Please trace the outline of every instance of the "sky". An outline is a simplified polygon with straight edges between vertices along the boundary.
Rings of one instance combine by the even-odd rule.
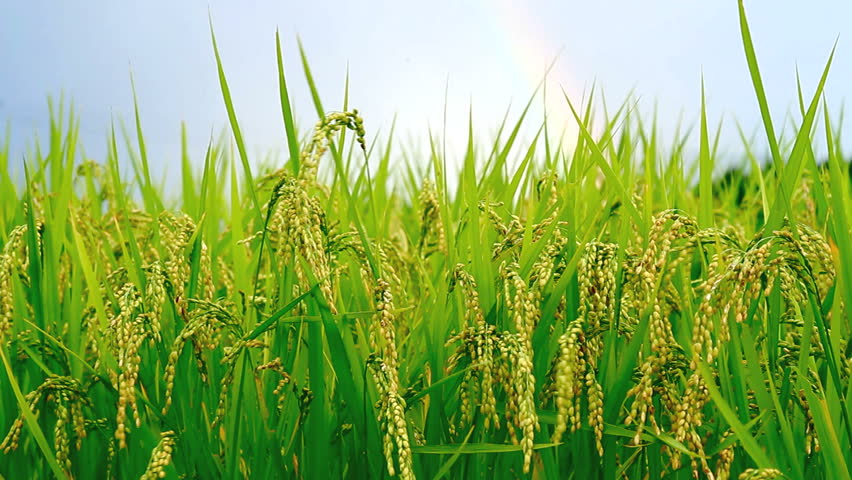
[[[552,62],[556,63],[548,76],[546,105],[550,121],[575,133],[561,90],[576,104],[593,84],[605,94],[609,107],[617,107],[632,91],[642,112],[657,111],[663,135],[672,135],[680,118],[687,124],[697,119],[703,73],[710,122],[723,121],[722,151],[735,157],[742,149],[734,122],[761,136],[759,113],[742,48],[736,1],[612,0],[594,2],[485,0],[413,2],[252,1],[201,0],[128,2],[101,0],[74,2],[3,0],[0,4],[0,126],[11,129],[12,166],[23,161],[36,136],[47,137],[47,96],[71,101],[80,120],[80,137],[86,157],[102,161],[110,122],[123,122],[133,128],[132,73],[153,174],[164,178],[170,164],[179,160],[181,121],[186,123],[191,156],[200,161],[211,135],[217,136],[227,125],[210,37],[211,19],[240,124],[252,159],[287,151],[278,97],[274,32],[280,32],[289,86],[299,126],[306,130],[317,120],[300,65],[297,40],[301,38],[326,109],[341,110],[347,70],[350,83],[350,105],[362,111],[368,135],[385,135],[396,118],[396,138],[408,145],[423,145],[430,131],[439,134],[446,127],[451,149],[461,150],[470,108],[479,141],[487,142],[507,110],[515,119]],[[746,1],[749,22],[777,129],[796,112],[796,68],[806,91],[812,93],[836,39],[838,47],[826,90],[829,105],[836,114],[852,95],[852,41],[847,34],[852,1]],[[540,120],[543,101],[537,100],[533,113]],[[846,126],[842,137],[848,141],[852,131]]]

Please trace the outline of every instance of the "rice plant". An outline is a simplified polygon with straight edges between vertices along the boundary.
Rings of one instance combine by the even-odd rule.
[[[8,141],[0,150],[0,451],[2,478],[660,478],[759,479],[850,478],[850,306],[852,302],[852,184],[833,118],[822,98],[831,58],[815,91],[802,102],[801,121],[791,139],[775,136],[743,7],[739,5],[743,43],[771,155],[765,166],[749,152],[746,166],[718,179],[715,146],[702,101],[698,158],[662,147],[652,122],[642,121],[626,106],[594,122],[595,95],[565,100],[580,129],[574,146],[568,150],[544,128],[527,146],[516,142],[519,127],[536,121],[521,114],[514,124],[503,123],[491,145],[468,144],[462,159],[447,158],[434,137],[428,151],[396,155],[370,137],[369,112],[324,110],[306,61],[306,76],[320,119],[303,140],[293,120],[280,46],[277,58],[284,127],[290,144],[286,163],[252,170],[227,84],[224,61],[212,41],[233,139],[210,144],[200,169],[184,155],[179,193],[152,184],[140,127],[130,163],[120,160],[114,131],[102,163],[80,159],[74,113],[53,115],[47,149],[28,158],[25,183],[11,179]]]

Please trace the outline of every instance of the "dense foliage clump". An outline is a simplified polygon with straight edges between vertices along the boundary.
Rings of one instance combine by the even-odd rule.
[[[828,112],[821,116],[828,159],[818,163],[814,155],[822,82],[790,145],[770,139],[772,163],[744,168],[713,181],[715,157],[703,112],[698,159],[661,149],[655,132],[624,109],[592,129],[590,95],[576,112],[580,133],[572,149],[554,144],[546,130],[523,148],[516,143],[518,127],[503,126],[487,150],[471,143],[456,172],[435,141],[426,156],[371,145],[358,111],[324,114],[305,142],[293,143],[287,163],[252,174],[223,74],[221,81],[240,156],[232,159],[225,144],[211,145],[199,176],[185,157],[179,193],[152,184],[141,133],[129,174],[122,171],[114,141],[105,163],[83,162],[77,157],[75,123],[52,122],[49,152],[30,161],[26,183],[12,182],[7,149],[0,149],[0,429],[0,474],[6,478],[460,478],[850,478],[852,427],[849,416],[852,279],[852,184]],[[285,125],[293,140],[296,130],[285,108]]]

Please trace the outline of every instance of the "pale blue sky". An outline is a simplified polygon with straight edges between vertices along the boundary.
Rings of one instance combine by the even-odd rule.
[[[327,109],[340,109],[347,64],[351,81],[351,103],[362,111],[369,134],[388,129],[395,113],[401,132],[423,140],[428,125],[440,131],[445,87],[449,85],[449,138],[463,138],[469,102],[483,137],[496,125],[511,100],[516,113],[535,87],[547,62],[560,55],[551,77],[549,110],[555,118],[568,113],[556,94],[561,85],[577,102],[582,91],[596,81],[614,106],[632,89],[646,112],[657,102],[661,124],[670,134],[681,111],[689,122],[697,117],[703,68],[711,121],[726,120],[723,143],[731,154],[739,150],[734,117],[751,132],[760,122],[740,42],[735,0],[702,2],[665,0],[580,2],[440,1],[422,2],[169,1],[125,2],[101,1],[71,2],[6,0],[0,7],[0,124],[11,122],[13,149],[19,159],[37,129],[44,131],[47,115],[46,96],[62,93],[74,102],[81,119],[81,139],[87,153],[101,161],[110,116],[133,120],[129,71],[133,70],[150,157],[156,168],[178,159],[180,122],[186,120],[193,157],[200,158],[211,131],[219,132],[226,123],[208,29],[209,8],[244,136],[253,154],[286,149],[277,94],[274,36],[276,26],[281,32],[289,79],[300,125],[307,129],[316,119],[301,74],[295,36],[301,36]],[[795,103],[795,69],[798,64],[806,90],[811,91],[837,36],[840,43],[826,93],[835,111],[852,97],[852,46],[846,32],[852,13],[850,1],[757,1],[746,4],[773,114],[779,123]]]

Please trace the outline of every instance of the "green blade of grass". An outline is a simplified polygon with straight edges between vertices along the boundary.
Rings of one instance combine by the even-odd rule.
[[[770,468],[774,466],[756,440],[739,420],[734,412],[722,396],[715,384],[715,380],[708,366],[703,362],[698,362],[698,369],[704,379],[706,387],[714,403],[722,416],[736,436],[742,443],[742,447],[755,462],[759,468]]]
[[[293,167],[294,175],[298,175],[300,164],[300,151],[292,109],[285,75],[279,33],[276,28],[276,55],[278,70],[278,75],[279,95],[282,114],[290,157]]]
[[[765,93],[763,84],[747,19],[743,0],[738,0],[738,6],[740,26],[742,41],[750,75],[757,99],[773,162],[777,173],[783,171],[783,162]]]
[[[708,135],[704,81],[702,74],[701,89],[701,104],[700,149],[699,153],[700,171],[699,192],[700,206],[698,212],[698,220],[700,228],[707,228],[713,226],[713,194],[712,189],[713,159],[710,154]]]
[[[794,218],[789,218],[792,214],[791,195],[802,174],[802,166],[806,157],[806,151],[810,146],[811,140],[810,135],[818,112],[819,102],[823,92],[836,49],[836,44],[830,54],[823,71],[813,97],[805,114],[791,151],[789,163],[785,166],[779,187],[780,193],[776,196],[776,200],[767,222],[767,230],[772,231],[781,227],[786,212],[788,219],[792,222]],[[796,229],[793,229],[794,235],[796,235]]]
[[[217,44],[211,17],[209,20],[211,39],[217,66],[218,76],[223,99],[228,116],[231,129],[238,151],[243,168],[243,173],[246,177],[250,198],[251,198],[257,222],[262,223],[263,221],[260,204],[256,190],[255,184],[241,131],[237,119]]]
[[[68,479],[65,473],[59,465],[48,444],[43,432],[40,427],[38,421],[29,406],[25,398],[15,377],[10,363],[6,356],[4,349],[0,348],[0,357],[4,365],[9,382],[30,433],[32,434],[44,457],[53,474],[59,479]]]
[[[813,392],[811,384],[800,377],[800,387],[805,393],[812,410],[814,421],[820,440],[822,456],[827,465],[827,470],[833,478],[840,480],[849,480],[851,477],[835,427],[835,422],[828,409],[824,395],[820,396]]]
[[[436,445],[412,446],[412,452],[419,454],[436,454],[440,455],[451,454],[471,454],[494,453],[503,453],[518,452],[522,451],[521,445],[500,444],[488,443],[470,443],[466,444]],[[537,443],[531,447],[535,450],[554,448],[561,444],[555,443]]]
[[[163,207],[157,193],[152,184],[146,146],[143,133],[140,116],[137,96],[134,79],[131,72],[130,78],[134,107],[134,112],[135,126],[143,176],[144,184],[142,185],[143,199],[146,205],[146,210],[150,213],[155,216]]]
[[[591,135],[586,125],[582,120],[565,92],[563,92],[564,97],[575,119],[585,143],[592,154],[592,159],[605,175],[607,182],[613,185],[620,197],[623,205],[625,207],[637,226],[642,230],[646,228],[646,223],[643,219],[633,203],[632,196],[626,190],[619,177],[612,168],[604,156],[600,148]]]

